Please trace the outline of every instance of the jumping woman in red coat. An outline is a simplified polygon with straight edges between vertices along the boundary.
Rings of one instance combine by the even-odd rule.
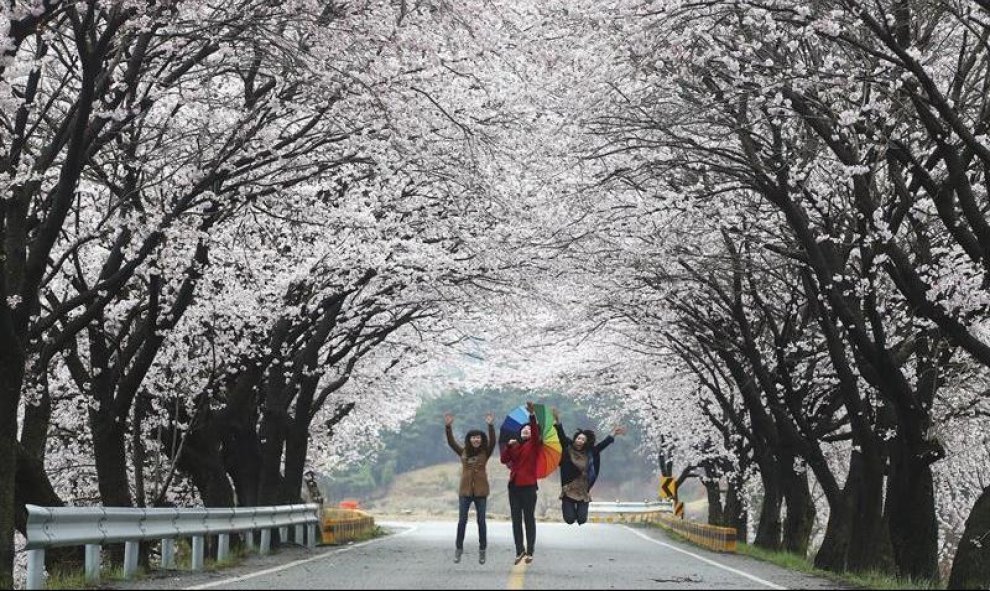
[[[515,564],[532,562],[535,547],[536,531],[535,511],[537,500],[537,462],[542,450],[543,442],[540,429],[534,411],[535,407],[533,401],[528,401],[526,405],[529,413],[529,423],[522,428],[519,439],[510,439],[500,461],[510,469],[508,492],[516,552]],[[523,541],[523,526],[525,522],[525,547]]]

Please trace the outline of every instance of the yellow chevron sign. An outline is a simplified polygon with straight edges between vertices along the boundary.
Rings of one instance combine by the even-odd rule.
[[[675,516],[684,519],[684,502],[676,502],[674,512]]]
[[[676,479],[672,477],[660,477],[659,495],[661,499],[677,499],[677,486]]]

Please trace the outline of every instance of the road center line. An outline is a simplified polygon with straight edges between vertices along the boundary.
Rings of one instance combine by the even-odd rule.
[[[271,568],[246,575],[186,588],[190,591],[208,589],[228,584],[236,583],[266,575],[290,569],[295,567],[322,559],[334,554],[339,554],[369,545],[382,542],[400,537],[410,533],[416,530],[419,526],[413,526],[404,531],[379,538],[363,542],[342,548],[331,550],[309,558],[299,560],[283,565]]]
[[[517,565],[514,565],[511,571],[506,588],[510,590],[519,590],[524,589],[524,584],[526,569],[525,561]]]
[[[746,578],[772,589],[783,590],[788,589],[745,572],[722,564],[715,561],[660,541],[644,534],[628,526],[623,527],[638,536],[648,541],[675,551],[692,557],[698,560],[721,569]]]

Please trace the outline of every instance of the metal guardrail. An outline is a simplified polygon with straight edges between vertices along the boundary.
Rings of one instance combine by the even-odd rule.
[[[720,527],[697,523],[666,515],[660,515],[656,523],[662,527],[671,531],[702,547],[718,552],[727,553],[735,553],[737,549],[737,530],[733,528]]]
[[[137,573],[139,542],[151,540],[161,540],[161,568],[170,569],[175,567],[175,541],[179,538],[192,538],[191,570],[200,570],[204,567],[205,540],[207,536],[217,535],[217,561],[228,559],[230,552],[230,535],[241,534],[248,549],[255,549],[255,532],[260,531],[260,554],[270,553],[273,529],[279,529],[279,541],[287,543],[292,530],[294,543],[315,546],[319,506],[314,504],[291,505],[247,508],[204,508],[182,509],[93,507],[79,508],[49,508],[27,505],[28,517],[26,530],[28,558],[27,589],[44,589],[45,549],[72,546],[85,546],[85,574],[87,582],[97,582],[99,578],[101,545],[115,543],[125,543],[124,575],[127,579]]]
[[[672,512],[674,506],[672,502],[591,502],[589,505],[589,514],[600,513],[631,513]]]
[[[349,542],[371,534],[375,526],[374,517],[362,511],[351,509],[337,509],[329,508],[324,510],[322,524],[322,539],[324,544],[339,544]]]
[[[589,504],[589,521],[596,523],[632,523],[655,522],[660,514],[670,514],[673,510],[673,503],[662,501],[660,502],[593,502]]]
[[[685,538],[693,543],[716,552],[735,553],[737,546],[737,529],[712,526],[684,520],[673,515],[674,502],[620,503],[606,503],[592,502],[589,506],[589,521],[603,523],[624,523],[637,522],[654,523]]]

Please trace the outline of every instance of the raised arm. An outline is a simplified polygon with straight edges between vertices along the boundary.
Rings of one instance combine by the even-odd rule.
[[[565,431],[560,421],[558,412],[556,408],[553,408],[552,411],[555,422],[554,425],[558,438],[562,446],[565,450],[571,446],[572,442],[566,435]]]
[[[459,456],[463,455],[464,450],[458,443],[454,437],[452,427],[453,419],[453,415],[448,413],[444,415],[445,425],[445,433],[448,444],[453,451]]]
[[[529,413],[529,425],[531,428],[531,437],[534,441],[542,444],[542,432],[535,414],[535,407],[534,402],[528,401],[526,406]]]
[[[614,429],[612,434],[611,434],[595,446],[596,451],[600,453],[602,451],[610,445],[615,441],[614,436],[618,436],[622,435],[626,433],[625,427],[619,426]]]
[[[535,414],[530,414],[530,420],[529,424],[531,428],[531,437],[534,441],[542,443],[542,430],[538,422]]]
[[[615,441],[613,435],[608,435],[605,439],[598,443],[595,447],[596,451],[600,453],[602,451],[610,445]]]
[[[488,443],[487,456],[490,457],[493,453],[497,443],[496,438],[496,433],[494,427],[494,414],[489,412],[486,416],[486,420],[488,428]]]

